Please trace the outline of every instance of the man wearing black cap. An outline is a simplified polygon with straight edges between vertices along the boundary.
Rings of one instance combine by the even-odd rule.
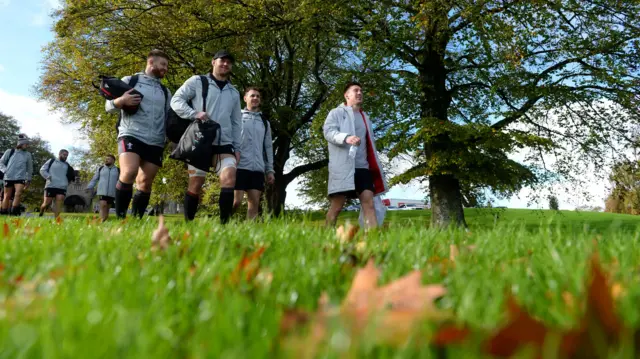
[[[220,139],[213,146],[214,158],[212,163],[220,179],[221,190],[219,198],[220,216],[221,223],[226,223],[232,212],[236,174],[236,168],[240,155],[238,151],[241,143],[242,117],[240,98],[239,93],[229,80],[235,58],[225,50],[219,50],[212,59],[212,72],[207,75],[208,85],[208,93],[206,101],[206,112],[203,112],[201,77],[197,75],[190,78],[177,90],[171,101],[171,107],[181,118],[203,121],[216,121],[221,127]],[[184,214],[187,221],[193,220],[197,211],[201,191],[206,175],[205,169],[199,169],[189,165],[189,183],[184,202]]]

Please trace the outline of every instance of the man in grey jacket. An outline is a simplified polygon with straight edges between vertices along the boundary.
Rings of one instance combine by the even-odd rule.
[[[24,190],[28,189],[32,179],[33,167],[33,159],[31,153],[26,151],[29,141],[26,135],[20,134],[18,140],[16,148],[6,150],[0,161],[0,171],[4,173],[4,196],[0,210],[0,214],[20,215],[20,204],[22,195]]]
[[[132,214],[141,218],[144,214],[148,205],[152,188],[152,184],[162,164],[165,141],[165,123],[170,105],[171,93],[161,84],[161,80],[165,75],[168,68],[168,56],[160,50],[153,50],[148,54],[145,72],[122,78],[124,82],[131,84],[132,79],[137,79],[134,88],[118,98],[114,100],[107,100],[105,107],[108,113],[120,113],[122,117],[118,130],[118,151],[121,170],[116,188],[115,200],[116,214],[118,218],[125,218],[130,203],[133,195],[133,182],[136,182],[137,192],[133,198],[132,207]],[[144,95],[131,94],[133,89]],[[138,107],[133,114],[129,109]]]
[[[234,211],[238,210],[246,191],[248,204],[247,219],[252,220],[257,217],[259,210],[260,198],[265,186],[265,172],[267,184],[273,184],[275,180],[273,165],[273,154],[271,128],[270,123],[263,118],[260,111],[261,93],[257,87],[249,87],[245,92],[244,98],[247,108],[242,111],[242,140],[240,150],[241,154],[236,176],[234,203]]]
[[[328,142],[329,156],[329,173],[328,192],[330,200],[330,207],[326,217],[326,225],[335,225],[337,218],[348,198],[359,198],[364,216],[366,228],[377,226],[373,197],[388,190],[375,145],[371,122],[362,109],[363,97],[362,86],[356,82],[348,82],[344,89],[345,103],[330,111],[323,126],[324,136]]]
[[[97,193],[99,197],[99,210],[101,219],[103,222],[107,220],[109,215],[109,209],[114,203],[116,191],[116,185],[120,172],[119,168],[115,166],[115,158],[112,154],[105,157],[104,165],[99,167],[88,185],[86,190],[92,192],[96,186],[98,186]]]
[[[69,172],[73,170],[67,162],[67,160],[69,153],[66,149],[60,150],[58,159],[51,159],[45,162],[40,169],[41,176],[46,180],[43,203],[40,208],[40,216],[42,217],[44,213],[52,203],[55,198],[56,203],[54,210],[54,215],[56,219],[61,213],[69,182]]]
[[[212,59],[212,72],[206,76],[208,83],[208,93],[206,101],[206,112],[203,112],[202,93],[202,85],[200,76],[192,76],[177,90],[171,101],[171,108],[182,118],[200,121],[216,121],[221,126],[220,141],[213,144],[214,159],[212,164],[216,171],[220,180],[221,191],[219,196],[220,218],[222,224],[227,223],[233,209],[234,189],[236,178],[236,166],[240,158],[240,152],[242,124],[242,118],[239,93],[229,81],[234,61],[234,57],[225,50],[219,50]],[[197,211],[200,199],[201,190],[205,180],[206,169],[199,169],[188,165],[189,183],[184,202],[184,214],[186,222],[193,220]]]

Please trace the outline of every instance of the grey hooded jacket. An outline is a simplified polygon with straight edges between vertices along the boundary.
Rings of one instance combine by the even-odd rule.
[[[68,188],[68,184],[67,173],[69,165],[67,162],[63,162],[56,158],[49,168],[49,162],[52,160],[47,160],[40,169],[40,173],[42,177],[46,179],[45,188],[52,188],[65,190]]]
[[[324,137],[328,141],[329,159],[329,170],[328,193],[330,194],[355,190],[354,175],[355,177],[355,160],[348,156],[350,145],[345,142],[347,137],[355,134],[354,116],[352,107],[342,104],[329,112],[323,127]],[[378,156],[372,131],[372,124],[369,118],[362,112],[363,117],[366,121],[367,129],[367,136],[361,140],[366,141],[368,150],[367,159],[374,181],[375,195],[388,192],[388,186]]]
[[[159,79],[138,72],[138,81],[134,88],[144,96],[136,113],[132,115],[128,114],[114,105],[113,100],[106,100],[105,108],[108,113],[122,113],[122,118],[118,131],[118,138],[125,136],[130,136],[135,138],[146,144],[154,146],[164,147],[165,141],[165,122],[170,106],[171,92],[167,89],[168,99],[166,98]],[[122,77],[122,81],[129,83],[131,76]]]
[[[210,75],[207,78],[209,83],[209,87],[206,102],[206,111],[210,119],[217,122],[221,127],[220,145],[233,145],[234,149],[238,150],[241,146],[242,117],[239,92],[231,83],[227,83],[221,91]],[[197,113],[202,111],[203,107],[202,98],[202,86],[200,76],[196,75],[188,79],[176,92],[171,101],[171,107],[176,113],[180,117],[194,120]],[[187,103],[191,101],[193,108]]]
[[[104,165],[104,166],[99,167],[91,180],[88,185],[86,189],[93,190],[97,184],[98,185],[97,194],[99,196],[106,196],[115,198],[116,192],[116,185],[118,181],[120,170],[115,165],[109,166]]]
[[[4,174],[4,181],[26,181],[30,182],[32,180],[33,166],[33,159],[31,153],[20,149],[14,149],[13,155],[9,158],[12,149],[7,149],[0,160],[0,169]]]
[[[273,173],[273,151],[271,129],[270,123],[266,121],[267,127],[266,129],[260,112],[254,112],[247,110],[242,110],[242,142],[239,150],[241,154],[238,169],[268,173]]]

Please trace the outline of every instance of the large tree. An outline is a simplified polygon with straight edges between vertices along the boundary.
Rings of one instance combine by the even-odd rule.
[[[509,0],[386,0],[374,1],[356,0],[344,3],[345,15],[335,17],[342,33],[357,41],[370,61],[378,63],[379,71],[396,80],[391,87],[376,89],[393,94],[400,105],[397,112],[390,114],[378,125],[386,129],[392,155],[409,151],[417,151],[419,163],[395,180],[403,182],[420,176],[428,179],[433,213],[432,224],[439,226],[453,224],[465,226],[461,190],[465,188],[487,188],[501,194],[512,194],[523,186],[538,183],[550,172],[567,181],[575,171],[593,165],[597,168],[605,161],[608,146],[626,140],[630,122],[637,122],[635,97],[638,92],[639,35],[640,2],[632,1],[606,0],[555,0],[533,1]],[[529,150],[527,162],[513,160],[508,155],[523,149]],[[548,156],[554,156],[553,166],[545,167]]]
[[[326,165],[326,157],[316,155],[322,148],[309,149],[309,138],[318,135],[311,125],[335,84],[349,75],[342,70],[349,67],[349,59],[340,60],[341,52],[353,44],[342,40],[334,31],[330,18],[338,13],[339,6],[318,0],[299,2],[266,1],[260,0],[206,2],[197,0],[181,1],[120,1],[116,3],[104,0],[90,2],[69,0],[55,14],[55,39],[45,49],[44,72],[39,89],[41,96],[67,112],[69,121],[81,123],[90,140],[91,154],[98,157],[115,149],[113,143],[115,118],[104,114],[103,102],[91,85],[97,74],[127,75],[142,69],[146,54],[152,48],[160,48],[168,53],[170,60],[166,85],[174,92],[190,75],[210,72],[211,54],[224,46],[237,56],[232,81],[241,91],[248,84],[262,87],[265,106],[262,113],[272,124],[276,182],[267,192],[269,207],[276,215],[280,213],[286,198],[286,187],[298,176]],[[293,152],[300,162],[287,172],[284,167]],[[177,186],[164,186],[173,198],[185,189]],[[158,180],[170,178],[175,172],[173,167],[168,173],[160,172]]]

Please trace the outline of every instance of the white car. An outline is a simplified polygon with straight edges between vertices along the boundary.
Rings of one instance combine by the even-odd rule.
[[[400,209],[396,206],[389,206],[388,205],[387,210],[391,211],[395,211]]]
[[[424,209],[425,206],[424,205],[412,204],[404,204],[400,206],[399,205],[399,210],[420,210]]]

